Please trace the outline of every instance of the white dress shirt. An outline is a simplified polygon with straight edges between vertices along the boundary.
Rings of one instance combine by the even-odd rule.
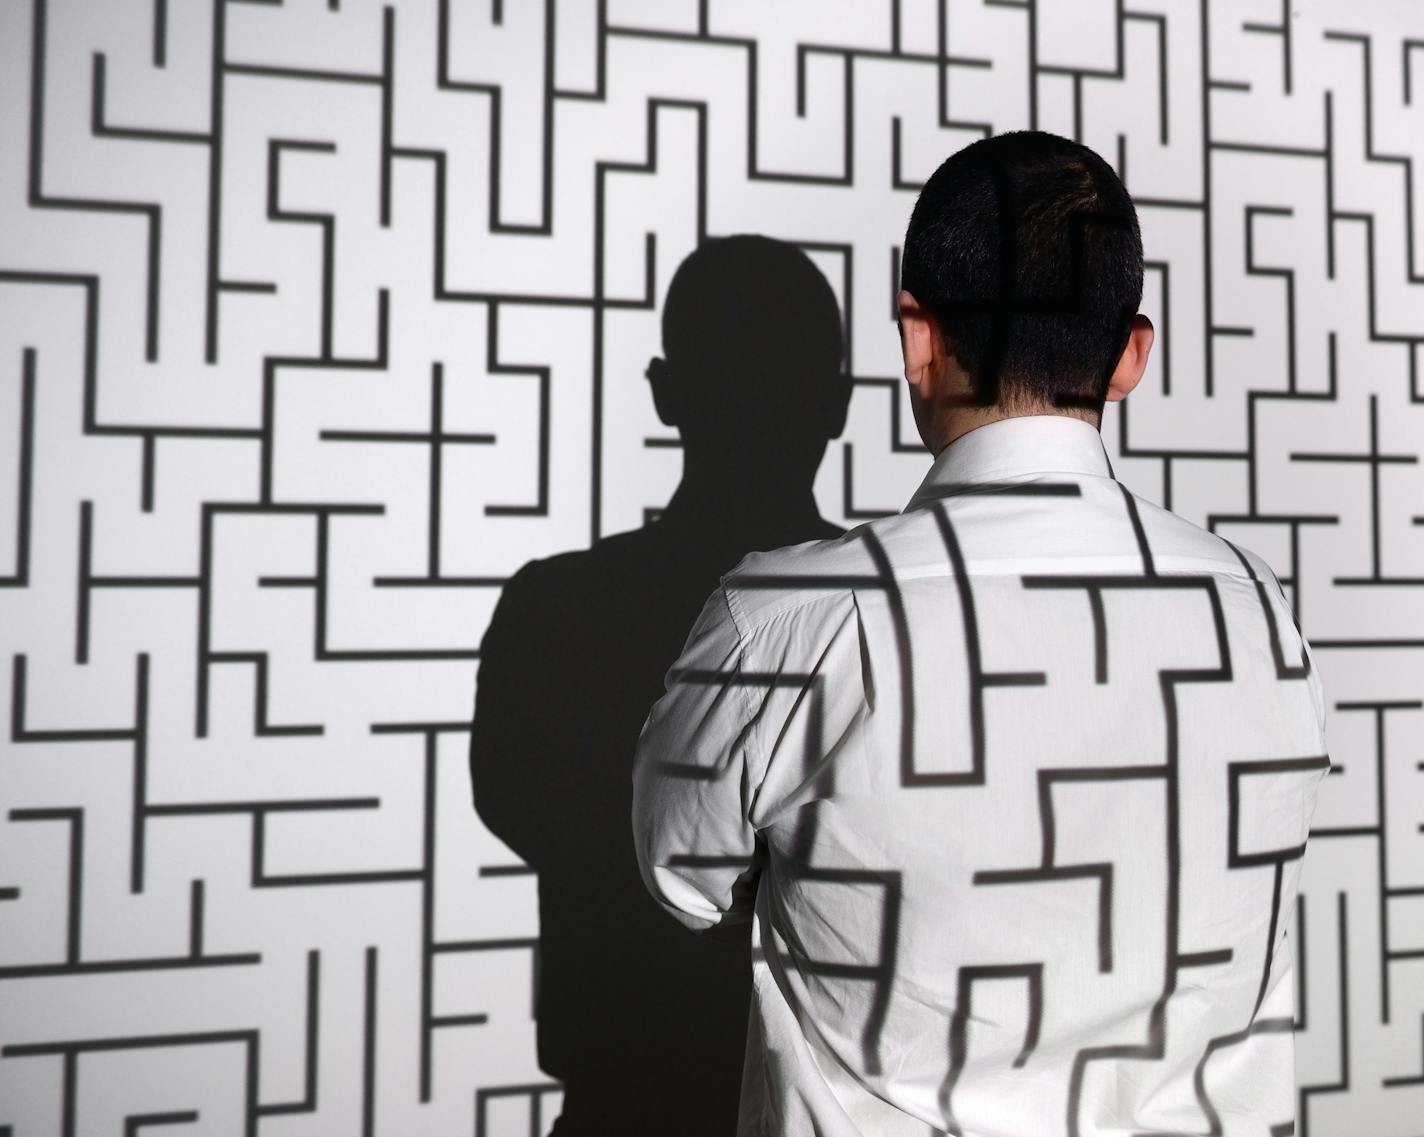
[[[1330,771],[1320,677],[1277,577],[1261,556],[1136,496],[1115,478],[1097,427],[1051,413],[993,421],[945,447],[903,511],[825,539],[744,556],[708,599],[642,728],[634,761],[633,831],[642,876],[657,900],[694,931],[751,921],[753,984],[739,1135],[1093,1137],[1195,1133],[1263,1137],[1291,1133],[1295,1114],[1293,961],[1286,937],[1319,782]]]

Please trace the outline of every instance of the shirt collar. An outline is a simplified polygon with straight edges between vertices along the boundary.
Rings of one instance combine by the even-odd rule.
[[[1059,472],[1115,478],[1099,428],[1081,418],[1057,414],[1016,416],[995,420],[960,435],[937,455],[929,470],[902,513],[953,492],[958,485],[1014,478],[1038,473]]]

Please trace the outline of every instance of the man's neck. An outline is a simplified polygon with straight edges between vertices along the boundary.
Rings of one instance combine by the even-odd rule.
[[[988,407],[974,406],[950,407],[945,416],[931,453],[936,457],[956,439],[978,427],[1004,419],[1029,415],[1057,415],[1082,419],[1101,430],[1101,415],[1083,408],[1055,406],[1047,403],[1015,404],[1007,408],[997,404]]]

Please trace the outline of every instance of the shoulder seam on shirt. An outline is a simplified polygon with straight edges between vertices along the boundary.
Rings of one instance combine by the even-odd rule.
[[[723,577],[722,588],[739,635],[747,637],[775,618],[819,602],[853,598],[858,589],[853,586],[821,591],[770,607],[758,613],[755,621],[749,621],[741,608],[734,575],[727,574]],[[1250,582],[1251,578],[1246,572],[1236,571],[1231,565],[1205,558],[1176,554],[1167,554],[1156,558],[1157,576],[1188,575],[1208,575]],[[895,573],[896,583],[936,577],[943,574],[936,566],[925,566],[924,571]],[[964,576],[1005,576],[1020,575],[1019,569],[997,568],[980,570],[970,567]]]
[[[754,670],[750,656],[750,641],[744,617],[739,611],[739,600],[734,589],[728,586],[728,574],[724,574],[719,581],[719,588],[736,634],[738,651],[737,665],[738,681],[734,685],[740,689],[748,717],[748,726],[745,737],[745,747],[761,777],[765,776],[765,769],[761,762],[760,748],[754,744],[759,731],[760,707],[749,683],[745,681],[745,672]]]
[[[746,634],[750,634],[770,623],[778,616],[784,616],[791,611],[797,611],[828,600],[842,600],[854,596],[854,588],[837,588],[837,591],[824,591],[813,596],[805,596],[797,598],[790,603],[779,607],[774,607],[756,614],[756,620],[746,624],[746,617],[744,613],[742,619],[746,626]]]
[[[740,641],[744,639],[747,629],[744,614],[739,611],[740,603],[733,590],[728,584],[730,574],[723,574],[719,580],[719,588],[737,634]]]

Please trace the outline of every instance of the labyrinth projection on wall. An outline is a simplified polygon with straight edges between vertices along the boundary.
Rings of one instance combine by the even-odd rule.
[[[948,0],[932,3],[260,0],[13,0],[0,6],[0,624],[5,721],[0,768],[0,1136],[137,1132],[359,1134],[547,1132],[562,1091],[536,1062],[532,996],[539,926],[535,877],[473,814],[466,751],[480,640],[504,583],[522,564],[645,524],[677,486],[681,455],[643,380],[670,274],[704,236],[760,231],[800,246],[836,289],[855,386],[848,422],[815,482],[823,515],[847,526],[901,509],[928,464],[904,397],[892,310],[899,245],[917,187],[946,155],[986,133],[1032,126],[1079,138],[1114,163],[1136,198],[1149,262],[1144,306],[1160,336],[1146,379],[1102,428],[1118,478],[1143,495],[1261,554],[1273,567],[1313,648],[1329,703],[1331,758],[1289,935],[1297,953],[1299,1132],[1317,1137],[1419,1137],[1424,1125],[1424,156],[1424,7],[1401,0]]]

